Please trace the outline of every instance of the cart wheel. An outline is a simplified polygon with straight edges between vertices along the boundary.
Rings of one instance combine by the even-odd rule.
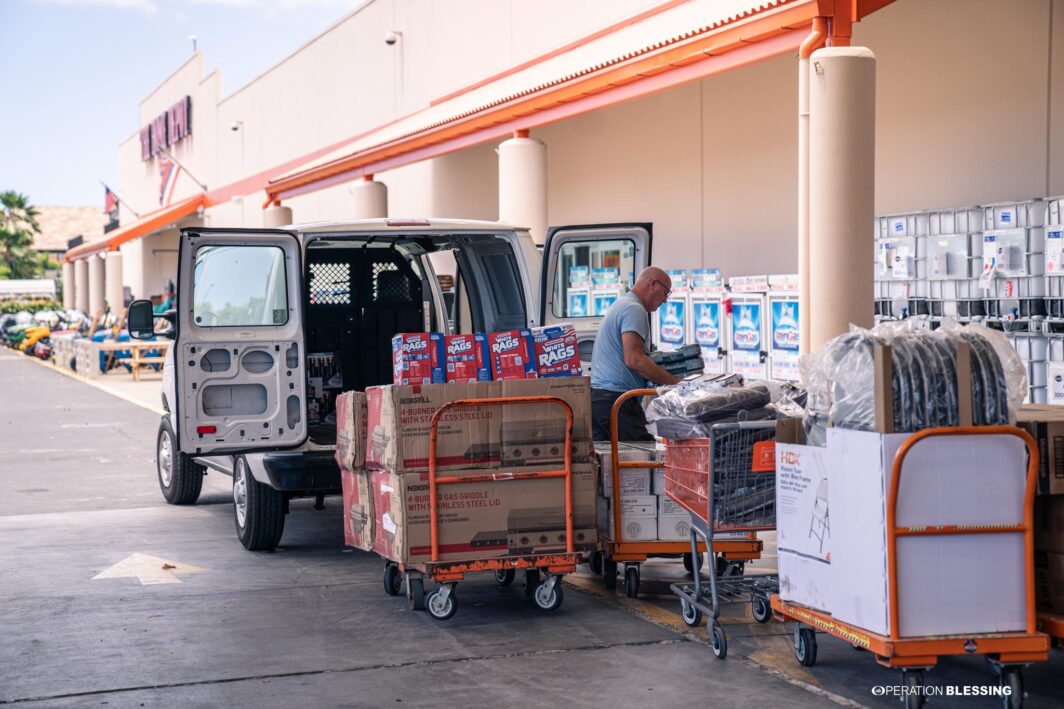
[[[731,577],[744,575],[745,561],[735,561],[729,560],[722,556],[716,556],[716,575],[719,577]]]
[[[390,596],[396,596],[401,592],[402,577],[397,565],[390,563],[386,563],[384,571],[383,581],[385,593]]]
[[[455,613],[457,609],[457,599],[454,591],[455,587],[452,585],[448,593],[444,597],[444,590],[448,586],[441,586],[428,595],[425,601],[425,605],[431,616],[439,620],[446,620],[452,617]]]
[[[420,577],[416,577],[408,576],[408,592],[410,609],[419,611],[424,610],[425,606],[424,579]]]
[[[494,571],[494,577],[497,583],[501,586],[507,586],[511,585],[515,578],[515,570],[511,568],[512,569],[500,569]]]
[[[605,558],[603,562],[603,578],[605,586],[608,590],[615,590],[617,582],[618,567],[617,562],[611,559]]]
[[[727,654],[727,641],[725,633],[719,621],[714,620],[711,627],[707,628],[708,639],[714,654],[718,659],[723,660]]]
[[[771,609],[768,600],[763,595],[753,592],[751,600],[751,610],[753,618],[760,623],[767,623],[771,618]]]
[[[1019,667],[1012,667],[1008,668],[1003,668],[1000,681],[1002,686],[1009,686],[1010,692],[1007,696],[1003,697],[1003,705],[1005,709],[1021,709],[1024,703],[1025,695],[1024,685],[1022,671]]]
[[[919,709],[924,706],[926,700],[923,691],[924,684],[922,671],[903,671],[903,684],[906,689],[906,694],[904,698],[904,703],[905,709]]]
[[[596,550],[591,552],[589,556],[588,563],[590,571],[594,574],[599,575],[603,574],[603,560],[602,553]]]
[[[817,643],[814,631],[810,628],[804,628],[800,627],[795,630],[794,645],[795,656],[801,666],[810,667],[815,665],[817,654]]]
[[[692,559],[692,555],[689,553],[683,553],[683,564],[686,571],[692,575],[694,572],[695,564]],[[698,554],[695,558],[697,559],[697,567],[700,571],[704,563],[702,554]]]
[[[541,583],[536,587],[532,595],[532,599],[535,605],[540,609],[544,611],[553,611],[560,607],[563,601],[563,595],[560,577],[553,577],[553,584],[550,583],[551,576],[547,580]]]
[[[526,569],[525,574],[525,581],[524,590],[526,598],[532,599],[535,589],[540,585],[540,573],[538,569]]]
[[[691,627],[696,627],[701,623],[702,617],[702,612],[692,603],[685,598],[681,598],[681,614],[685,624]]]
[[[627,597],[635,599],[638,595],[639,587],[639,567],[634,565],[626,567],[625,572],[625,589]]]

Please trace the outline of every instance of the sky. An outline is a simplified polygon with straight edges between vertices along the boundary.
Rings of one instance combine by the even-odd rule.
[[[103,181],[113,187],[117,184],[117,145],[139,129],[138,103],[192,54],[192,34],[204,56],[205,74],[217,68],[221,71],[223,95],[231,94],[349,12],[365,0],[0,0],[0,64],[8,75],[0,97],[0,191],[13,190],[26,194],[35,205],[103,206]]]

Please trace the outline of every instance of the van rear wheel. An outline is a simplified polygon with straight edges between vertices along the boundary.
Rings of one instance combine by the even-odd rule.
[[[194,463],[191,457],[179,451],[176,438],[168,418],[162,418],[157,436],[157,450],[156,459],[158,480],[162,494],[168,503],[176,505],[190,505],[196,502],[201,492],[205,470],[204,466]]]
[[[255,480],[244,457],[239,455],[234,462],[233,489],[235,525],[238,537],[245,548],[250,551],[273,551],[278,545],[283,533],[284,525],[284,494],[271,487]]]

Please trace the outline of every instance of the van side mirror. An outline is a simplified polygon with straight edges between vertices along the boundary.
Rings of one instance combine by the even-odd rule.
[[[136,300],[131,303],[128,312],[128,328],[131,339],[148,340],[154,337],[154,313],[152,303],[148,300]]]

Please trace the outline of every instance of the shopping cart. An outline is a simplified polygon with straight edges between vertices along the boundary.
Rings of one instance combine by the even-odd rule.
[[[691,514],[690,546],[693,551],[701,538],[712,555],[720,544],[719,533],[753,532],[775,529],[775,421],[714,424],[708,438],[667,441],[665,466],[666,494]],[[723,660],[727,654],[727,638],[719,619],[721,603],[750,602],[753,618],[762,624],[771,618],[769,595],[778,591],[778,574],[753,574],[737,576],[709,575],[708,589],[698,573],[691,583],[674,584],[669,587],[681,600],[681,614],[686,624],[693,627],[701,622],[703,614],[708,614],[707,636],[716,657]]]
[[[407,564],[386,559],[384,586],[388,595],[399,595],[405,574],[408,599],[413,610],[427,609],[430,615],[439,620],[446,620],[455,614],[458,603],[455,589],[466,573],[492,571],[498,584],[505,586],[512,584],[518,569],[525,570],[525,595],[540,609],[551,612],[561,606],[563,599],[561,579],[564,574],[574,571],[582,555],[574,549],[572,469],[573,412],[568,403],[556,396],[527,396],[490,399],[471,399],[448,402],[435,411],[430,423],[429,480],[431,562]],[[439,487],[447,485],[478,482],[512,483],[535,479],[562,479],[564,483],[564,501],[565,517],[564,552],[523,554],[486,559],[440,561]],[[442,476],[438,474],[437,447],[439,424],[445,413],[454,409],[493,406],[510,406],[524,404],[552,404],[563,408],[565,417],[564,465],[563,469],[544,471],[511,471],[503,472],[487,470],[482,473]],[[425,595],[425,577],[439,584],[438,588]]]
[[[641,564],[651,557],[682,558],[686,570],[696,576],[707,548],[703,542],[692,546],[688,541],[625,541],[620,516],[615,512],[608,525],[610,536],[599,534],[600,553],[592,553],[589,564],[593,572],[602,574],[606,588],[615,589],[619,563],[624,563],[625,591],[630,599],[638,596],[641,574]],[[713,552],[710,556],[716,572],[741,575],[746,561],[759,559],[763,543],[753,534],[715,540]],[[664,463],[656,461],[619,461],[618,422],[619,411],[624,402],[633,397],[657,395],[655,388],[627,391],[617,398],[612,407],[610,420],[612,473],[612,483],[615,496],[620,489],[620,469],[643,468],[651,470],[664,467]]]
[[[1034,441],[1027,433],[1010,426],[958,427],[925,428],[906,439],[894,456],[886,509],[886,549],[889,617],[888,634],[882,635],[833,618],[831,614],[779,599],[778,591],[770,597],[772,613],[779,621],[795,621],[794,648],[796,658],[802,666],[814,666],[817,655],[816,629],[831,634],[873,654],[880,666],[902,669],[905,707],[915,709],[924,705],[923,672],[935,666],[943,656],[982,654],[1003,687],[1009,687],[1005,705],[1019,708],[1023,702],[1022,668],[1031,663],[1048,660],[1049,638],[1038,630],[1035,607],[1033,511],[1038,465],[1038,454]],[[1024,539],[1025,630],[1021,632],[976,633],[938,636],[901,636],[899,625],[898,539],[934,535],[977,535],[981,534],[1022,534]],[[923,441],[939,437],[975,435],[1018,436],[1026,445],[1028,457],[1022,520],[1014,524],[944,524],[901,526],[897,524],[901,483],[906,456]],[[1056,625],[1057,632],[1064,631],[1064,627]]]

